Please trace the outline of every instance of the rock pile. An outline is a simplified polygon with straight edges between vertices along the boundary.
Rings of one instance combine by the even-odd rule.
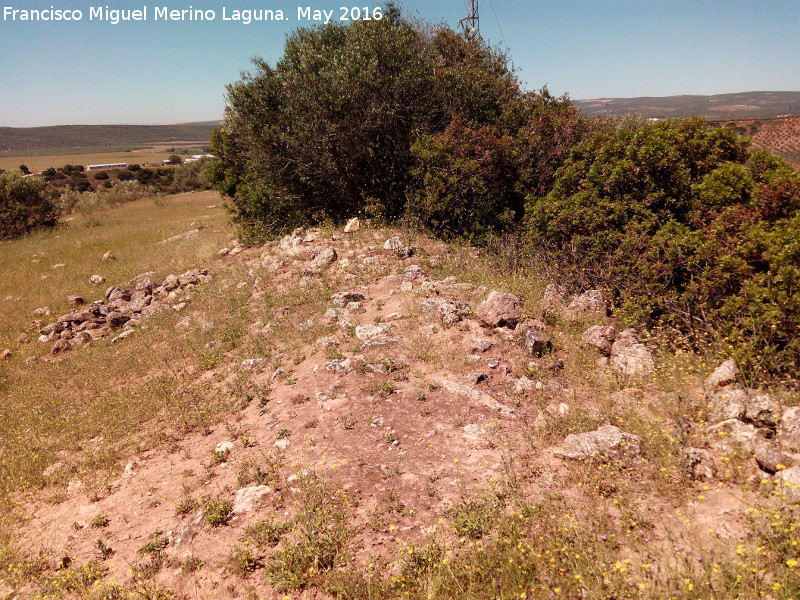
[[[57,354],[71,349],[75,343],[81,344],[114,334],[117,336],[112,341],[130,336],[130,329],[155,312],[168,305],[169,301],[177,297],[177,291],[209,281],[210,277],[206,269],[193,269],[180,275],[169,274],[161,283],[154,284],[146,273],[131,280],[132,288],[109,287],[105,293],[106,301],[96,301],[86,305],[79,296],[70,296],[70,303],[79,307],[60,317],[56,321],[40,328],[40,343],[52,343],[51,352]],[[181,305],[185,306],[185,302],[180,302],[172,307],[177,310]],[[121,333],[117,331],[122,328],[129,330]]]

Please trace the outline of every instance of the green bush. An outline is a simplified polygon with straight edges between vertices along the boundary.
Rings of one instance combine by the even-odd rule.
[[[538,254],[585,287],[604,287],[614,294],[620,314],[627,323],[669,327],[685,333],[695,343],[714,339],[726,342],[726,350],[759,374],[782,375],[797,368],[800,351],[795,335],[800,309],[795,298],[800,254],[796,241],[800,190],[797,173],[759,151],[749,152],[749,142],[730,128],[709,129],[701,119],[650,122],[626,120],[616,130],[603,132],[577,146],[556,178],[552,192],[545,196],[530,196],[527,208],[528,235]]]
[[[296,30],[287,40],[284,55],[274,67],[256,59],[255,71],[229,87],[224,124],[213,134],[212,144],[219,161],[209,170],[215,187],[232,198],[233,219],[241,225],[245,235],[260,236],[327,219],[338,221],[361,212],[390,220],[403,216],[413,162],[412,145],[419,137],[443,132],[455,114],[469,127],[479,128],[502,119],[506,106],[522,93],[504,55],[479,42],[470,42],[448,29],[428,30],[401,17],[399,10],[390,8],[383,20]]]
[[[410,196],[407,215],[442,237],[466,237],[476,241],[495,231],[509,230],[519,221],[524,207],[524,198],[516,189],[517,171],[513,155],[514,139],[492,127],[471,128],[457,117],[443,132],[434,136],[424,136],[413,144],[412,150],[416,163],[411,172],[416,188]]]
[[[37,176],[23,177],[17,172],[0,173],[0,238],[10,238],[20,236],[39,228],[48,227],[53,227],[58,224],[58,208],[46,192],[46,185],[43,179]]]

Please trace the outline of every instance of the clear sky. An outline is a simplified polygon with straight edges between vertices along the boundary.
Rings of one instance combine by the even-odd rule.
[[[333,11],[338,19],[340,6],[382,6],[374,0],[291,0],[185,0],[105,0],[0,0],[0,45],[0,126],[80,124],[158,123],[220,119],[223,113],[225,85],[239,79],[240,71],[249,69],[251,57],[258,55],[273,63],[281,56],[286,33],[299,26],[298,6]],[[759,90],[800,91],[800,4],[795,0],[479,0],[481,32],[486,40],[508,49],[521,79],[530,90],[547,84],[553,94],[569,93],[573,99],[691,94],[711,94]],[[454,26],[466,13],[466,0],[403,0],[405,11],[425,19]],[[83,20],[53,22],[12,20],[6,9],[51,9],[83,11]],[[114,9],[148,8],[148,20],[116,24],[89,19],[90,7],[108,7]],[[236,9],[282,9],[288,20],[246,24],[222,20],[223,5],[229,15]],[[166,6],[172,9],[214,9],[215,21],[154,21],[154,10]]]

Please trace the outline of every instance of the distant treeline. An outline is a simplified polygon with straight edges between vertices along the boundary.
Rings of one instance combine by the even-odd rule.
[[[209,140],[212,130],[219,122],[203,122],[179,125],[75,125],[20,128],[0,127],[0,156],[23,156],[31,155],[42,156],[125,151],[134,149],[158,142],[183,141],[194,141],[203,142]]]
[[[383,20],[296,30],[287,40],[284,55],[274,66],[256,59],[253,71],[229,87],[224,123],[213,135],[214,154],[221,158],[212,165],[212,183],[227,197],[244,239],[261,240],[294,228],[361,215],[379,221],[420,226],[442,237],[492,245],[499,239],[524,250],[525,262],[576,288],[605,288],[614,300],[615,312],[625,323],[660,329],[695,347],[710,341],[745,365],[752,375],[769,378],[796,377],[800,355],[800,184],[797,171],[764,151],[756,150],[732,128],[711,128],[701,119],[650,122],[643,119],[588,118],[566,97],[554,97],[546,90],[524,93],[504,53],[480,40],[470,41],[450,29],[409,20],[393,7]]]

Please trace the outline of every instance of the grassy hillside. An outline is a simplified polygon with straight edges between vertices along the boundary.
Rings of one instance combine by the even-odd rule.
[[[661,97],[617,98],[584,99],[574,101],[587,116],[620,116],[630,113],[636,113],[649,118],[683,118],[695,116],[702,116],[710,120],[733,119],[767,119],[782,116],[800,116],[800,92],[784,91],[764,91],[711,95],[685,95]]]
[[[701,356],[663,351],[651,340],[653,370],[622,371],[584,339],[590,324],[613,323],[598,314],[555,307],[536,275],[507,270],[502,259],[405,231],[372,229],[364,222],[356,233],[315,229],[252,248],[217,255],[231,234],[214,192],[132,202],[100,215],[99,224],[76,217],[63,229],[0,244],[1,346],[12,350],[0,365],[0,598],[120,599],[239,598],[502,600],[533,598],[707,599],[798,598],[800,574],[797,544],[798,510],[782,499],[781,480],[760,469],[748,441],[734,442],[713,428],[727,393],[700,382],[715,365]],[[54,355],[30,320],[49,323],[70,310],[65,295],[79,293],[88,301],[102,298],[104,289],[148,270],[153,283],[192,267],[208,269],[211,280],[158,295],[159,311],[139,318],[124,339],[100,336]],[[524,320],[515,332],[479,307],[491,289],[513,291],[519,304],[502,310]],[[569,435],[600,431],[625,431],[623,441],[590,454],[569,450]],[[775,391],[767,397],[740,389],[756,406],[769,401],[789,415],[798,393]],[[751,426],[732,418],[724,423],[738,434]],[[106,276],[105,285],[89,285],[91,273]],[[102,261],[104,251],[113,250],[118,260]]]
[[[82,154],[131,150],[157,142],[181,141],[185,140],[207,142],[210,138],[210,134],[216,122],[171,125],[75,125],[23,128],[0,127],[0,157],[38,155]]]

